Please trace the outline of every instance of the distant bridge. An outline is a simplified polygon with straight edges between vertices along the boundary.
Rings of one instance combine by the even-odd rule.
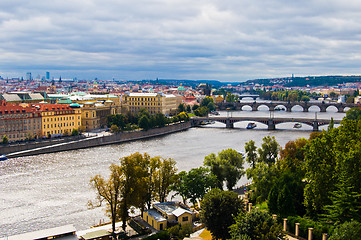
[[[302,123],[313,127],[313,131],[319,131],[319,126],[327,125],[332,121],[329,119],[315,119],[293,118],[278,118],[258,117],[192,117],[191,120],[192,126],[197,126],[201,125],[204,121],[215,121],[223,123],[226,125],[226,128],[234,128],[234,123],[238,122],[245,121],[257,122],[265,124],[268,126],[268,130],[275,130],[277,124],[289,122],[298,123]],[[339,124],[342,120],[334,120],[334,124]]]
[[[259,95],[255,94],[241,94],[243,95],[239,95],[239,99],[242,100],[244,98],[253,98],[251,99],[255,100],[259,97],[261,97]]]
[[[330,107],[336,107],[338,112],[345,112],[346,108],[360,107],[360,104],[341,103],[337,103],[329,102],[331,103],[321,102],[266,102],[259,102],[253,101],[255,102],[247,102],[225,103],[217,103],[216,105],[219,110],[225,110],[229,109],[234,110],[238,110],[242,111],[243,106],[248,106],[252,108],[252,111],[258,111],[259,106],[264,106],[268,107],[269,111],[274,111],[277,107],[284,108],[287,112],[291,112],[294,106],[299,106],[303,108],[303,112],[308,112],[310,107],[315,106],[319,108],[320,112],[325,112]]]

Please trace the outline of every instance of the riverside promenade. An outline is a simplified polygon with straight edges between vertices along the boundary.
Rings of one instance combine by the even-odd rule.
[[[177,132],[186,130],[191,127],[191,121],[188,122],[183,122],[175,124],[168,125],[164,127],[160,128],[156,128],[145,131],[141,130],[125,132],[101,136],[103,135],[94,136],[83,138],[79,138],[75,140],[66,142],[62,142],[39,147],[35,143],[35,145],[28,144],[27,147],[28,149],[23,150],[23,147],[19,146],[19,148],[13,147],[10,152],[5,155],[9,158],[12,158],[35,155],[55,152],[75,150],[78,149],[94,147],[112,144],[116,144],[126,142],[144,139],[165,135]]]

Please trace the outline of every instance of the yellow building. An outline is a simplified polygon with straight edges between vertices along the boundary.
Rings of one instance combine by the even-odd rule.
[[[154,228],[160,231],[166,229],[168,226],[168,224],[174,225],[179,223],[183,225],[188,223],[192,225],[193,216],[193,212],[190,208],[183,204],[179,202],[166,202],[160,203],[153,204],[153,208],[144,211],[143,215],[143,219]]]
[[[69,105],[61,104],[40,104],[35,106],[41,114],[42,119],[42,123],[41,136],[48,136],[49,134],[52,136],[59,136],[68,134],[72,134],[71,133],[73,129],[78,129],[81,125],[81,109],[78,107],[70,107]]]
[[[84,103],[81,109],[82,120],[81,124],[85,129],[87,131],[94,129],[102,128],[106,127],[107,123],[107,116],[115,114],[120,113],[121,106],[120,105],[116,105],[113,101],[109,100],[108,100],[103,103],[95,102],[88,102]]]
[[[172,115],[175,114],[180,103],[182,103],[182,99],[180,96],[176,96],[172,94],[154,93],[127,93],[123,95],[122,103],[125,108],[128,111],[132,113],[138,113],[140,109],[146,109],[150,114],[161,113],[168,115]]]
[[[224,99],[222,95],[216,95],[212,96],[214,100],[214,103],[221,103],[225,100]]]

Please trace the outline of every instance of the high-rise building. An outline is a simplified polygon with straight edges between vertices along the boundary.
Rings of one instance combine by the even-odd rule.
[[[46,79],[49,80],[50,78],[50,73],[48,72],[46,72]]]
[[[27,72],[26,76],[26,80],[32,80],[32,77],[31,72]]]

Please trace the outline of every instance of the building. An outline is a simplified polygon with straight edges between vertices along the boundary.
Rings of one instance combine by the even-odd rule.
[[[176,113],[178,106],[182,103],[182,99],[180,96],[176,96],[172,94],[154,93],[124,93],[122,103],[126,110],[132,113],[138,113],[142,109],[146,109],[150,114],[161,113],[168,115],[173,115]]]
[[[0,136],[2,137],[6,135],[10,141],[19,141],[27,139],[32,139],[41,136],[41,116],[39,112],[34,108],[28,105],[23,105],[9,104],[2,102],[0,109]]]
[[[42,121],[41,136],[59,136],[66,135],[71,133],[73,129],[78,129],[81,125],[81,109],[78,107],[70,107],[70,105],[60,104],[39,104],[34,106],[41,115]]]
[[[120,113],[120,109],[118,107],[113,101],[109,100],[108,100],[103,103],[97,102],[87,102],[82,105],[81,110],[81,116],[82,121],[81,124],[85,129],[87,131],[95,129],[102,128],[106,127],[107,123],[107,116],[115,114]]]
[[[144,211],[143,215],[143,219],[150,225],[157,230],[161,231],[165,229],[169,226],[172,226],[179,223],[183,225],[188,223],[192,225],[193,216],[193,212],[190,208],[183,204],[179,202],[166,202],[160,203],[153,204],[153,208]]]
[[[49,229],[41,230],[22,234],[8,237],[6,237],[6,239],[11,240],[42,240],[47,239],[68,240],[78,240],[77,236],[76,235],[76,230],[74,226],[72,225],[64,225],[66,226],[57,227]]]

